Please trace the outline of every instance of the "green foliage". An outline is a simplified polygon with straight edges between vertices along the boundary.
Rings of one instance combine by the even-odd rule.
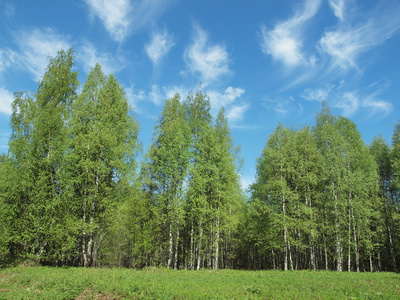
[[[141,171],[141,178],[144,190],[153,205],[154,212],[160,230],[153,233],[152,241],[160,250],[156,251],[154,264],[176,268],[180,267],[193,268],[208,267],[218,268],[221,259],[221,245],[231,244],[239,222],[243,201],[236,164],[237,158],[224,110],[221,111],[214,123],[209,112],[210,106],[208,96],[200,92],[189,95],[185,102],[181,103],[179,95],[165,101],[162,113],[156,126],[152,144],[147,155]],[[224,249],[226,263],[231,263],[232,250]]]
[[[80,264],[91,265],[95,263],[106,228],[114,221],[113,214],[118,210],[119,202],[125,200],[129,189],[133,188],[134,176],[136,165],[135,157],[138,150],[138,125],[130,111],[124,92],[112,74],[106,79],[98,64],[91,72],[81,94],[77,96],[77,72],[72,71],[74,63],[73,50],[61,51],[50,62],[39,84],[37,93],[33,96],[26,93],[15,93],[11,123],[12,134],[9,144],[9,160],[2,162],[2,172],[8,172],[7,180],[1,185],[2,200],[1,205],[6,207],[4,220],[8,220],[6,233],[11,233],[9,237],[3,236],[8,246],[9,258],[29,257],[45,264]]]
[[[235,148],[224,107],[215,119],[210,113],[210,98],[203,92],[190,93],[184,100],[178,94],[166,101],[156,125],[152,142],[138,169],[137,156],[140,146],[138,141],[139,127],[122,87],[113,75],[106,76],[98,63],[92,68],[80,93],[74,65],[74,51],[61,51],[51,59],[35,94],[16,92],[12,108],[9,154],[0,158],[0,265],[28,259],[46,265],[86,266],[165,267],[177,269],[217,269],[221,268],[280,269],[330,269],[354,271],[397,270],[396,262],[400,259],[399,173],[400,169],[400,125],[395,125],[391,147],[379,136],[369,148],[364,144],[355,124],[347,118],[334,116],[325,102],[317,115],[315,127],[287,128],[279,124],[267,141],[256,166],[256,180],[250,189],[251,195],[247,203],[240,185],[239,170],[242,163],[239,146]],[[138,297],[172,297],[175,292],[163,294],[145,285],[135,287],[127,295]],[[272,297],[263,288],[249,283],[241,295],[247,297]],[[116,288],[109,290],[100,287],[100,291],[114,295]],[[150,269],[168,275],[166,270]],[[95,291],[90,289],[86,296],[91,297]]]
[[[251,186],[252,196],[250,205],[248,225],[251,233],[251,248],[255,248],[258,267],[291,268],[331,269],[333,267],[339,271],[346,269],[359,271],[361,266],[372,271],[376,267],[381,268],[380,237],[382,230],[382,204],[378,197],[378,167],[368,148],[363,142],[355,124],[346,118],[333,116],[325,102],[321,111],[317,114],[316,125],[312,130],[306,127],[296,131],[279,125],[268,140],[262,154],[257,163],[257,173],[256,182]]]

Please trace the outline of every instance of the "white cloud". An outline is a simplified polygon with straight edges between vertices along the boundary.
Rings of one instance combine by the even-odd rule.
[[[227,113],[227,117],[229,122],[232,123],[243,120],[245,112],[248,110],[250,104],[246,103],[245,104],[234,106],[229,109]]]
[[[137,113],[141,113],[138,103],[145,100],[146,98],[145,92],[142,90],[136,91],[134,87],[132,86],[128,87],[124,87],[124,89],[128,102]]]
[[[328,85],[324,88],[316,89],[311,89],[309,88],[305,89],[305,90],[301,96],[303,98],[309,101],[322,101],[326,100],[333,87],[333,85]]]
[[[172,36],[164,29],[163,33],[159,32],[153,32],[152,34],[152,38],[150,42],[150,43],[145,46],[145,50],[147,54],[152,61],[155,65],[167,54],[174,45],[174,42]]]
[[[329,0],[329,3],[334,12],[335,16],[342,21],[344,20],[344,14],[346,6],[345,5],[345,0]]]
[[[34,80],[39,81],[45,70],[49,62],[49,58],[55,56],[60,49],[68,50],[70,47],[66,37],[56,33],[53,29],[48,28],[43,30],[35,29],[34,30],[21,32],[15,35],[15,40],[20,50],[15,60],[31,73]]]
[[[241,98],[241,97],[245,92],[245,90],[241,88],[236,88],[229,86],[223,93],[213,90],[207,91],[207,95],[210,97],[211,112],[213,116],[217,116],[217,115],[221,107],[225,107],[228,120],[231,125],[243,120],[246,112],[250,106],[248,103],[238,102]]]
[[[6,114],[7,115],[11,115],[12,112],[11,107],[12,102],[14,101],[14,97],[12,93],[5,89],[0,87],[0,113]]]
[[[133,8],[133,12],[131,16],[132,22],[131,27],[133,31],[137,30],[149,24],[154,24],[159,15],[163,13],[166,8],[173,0],[138,0],[134,1]]]
[[[269,98],[267,97],[262,105],[263,106],[268,109],[274,111],[278,114],[282,116],[284,116],[288,114],[292,109],[293,111],[293,105],[294,101],[293,97],[284,98],[280,97],[274,98]]]
[[[154,84],[153,83],[151,90],[145,98],[152,103],[157,106],[163,105],[165,100],[173,98],[176,94],[180,94],[181,99],[185,99],[186,97],[189,93],[188,89],[182,87],[172,86],[165,86],[159,87],[158,85]]]
[[[109,74],[113,73],[113,74],[123,69],[125,65],[124,63],[125,59],[119,55],[115,56],[108,53],[99,53],[93,45],[88,42],[84,42],[77,52],[77,59],[81,62],[86,73],[89,73],[92,68],[93,68],[97,62],[101,65],[103,70],[105,74]]]
[[[347,92],[345,93],[344,93],[341,99],[337,101],[337,102],[334,106],[342,109],[342,115],[346,117],[350,117],[351,116],[358,110],[359,106],[359,100],[357,96],[356,96],[354,92]]]
[[[289,67],[295,67],[301,64],[315,63],[315,57],[305,58],[302,52],[302,33],[304,24],[316,14],[320,6],[321,0],[306,0],[303,10],[297,11],[293,17],[284,22],[277,24],[274,29],[269,30],[264,26],[261,27],[261,50],[267,55],[271,55],[275,60],[280,61]]]
[[[219,77],[230,73],[228,52],[223,45],[209,45],[207,33],[198,26],[195,26],[194,31],[195,29],[194,39],[193,43],[185,50],[184,57],[187,66],[191,72],[200,73],[201,77],[205,85],[209,82],[218,79]]]
[[[181,98],[181,100],[186,98],[185,97],[189,94],[189,90],[187,88],[175,86],[172,86],[168,87],[164,87],[163,89],[165,94],[165,98],[167,99],[171,99],[172,98],[177,94],[179,94]]]
[[[6,69],[17,62],[18,56],[16,52],[12,50],[8,49],[0,49],[0,72],[2,72],[6,70]]]
[[[124,88],[126,94],[129,102],[135,109],[136,113],[149,114],[139,106],[139,103],[151,103],[156,106],[160,106],[163,105],[165,100],[168,99],[173,98],[176,94],[180,94],[181,99],[185,99],[188,93],[188,90],[184,88],[175,86],[160,86],[156,84],[151,85],[151,90],[148,91],[144,90],[137,90],[132,86]],[[155,118],[155,115],[150,116]]]
[[[362,104],[363,107],[370,111],[370,115],[375,115],[379,113],[383,113],[384,115],[385,116],[389,114],[393,109],[393,105],[391,103],[378,99],[374,98],[376,97],[370,96],[366,98],[365,98]]]
[[[326,32],[319,42],[319,48],[330,56],[333,67],[337,66],[344,70],[350,68],[358,68],[357,60],[361,54],[383,43],[388,39],[391,38],[394,33],[400,29],[400,18],[397,17],[400,15],[400,6],[394,6],[389,9],[391,10],[381,11],[374,11],[374,17],[369,19],[367,22],[353,26],[350,24],[344,24],[336,30]]]
[[[226,107],[231,104],[233,103],[245,93],[245,90],[240,88],[234,88],[230,86],[223,92],[225,93],[220,93],[216,91],[211,91],[207,92],[207,93],[210,98],[211,106],[216,109],[220,109],[222,106]]]
[[[384,116],[388,115],[393,109],[393,105],[389,102],[383,100],[378,97],[384,87],[380,87],[374,91],[370,92],[367,94],[356,91],[349,91],[342,93],[336,93],[332,96],[336,99],[334,106],[335,107],[342,109],[342,115],[346,117],[350,117],[360,111],[367,111],[366,118],[372,117],[377,114],[380,114]]]
[[[152,88],[149,94],[149,100],[154,104],[158,106],[162,104],[165,99],[158,85],[154,84],[153,83]]]
[[[102,20],[106,29],[114,40],[118,41],[122,41],[127,36],[129,27],[131,21],[130,14],[132,10],[132,7],[129,0],[84,0],[90,8],[92,13]]]
[[[134,1],[126,0],[84,0],[90,8],[92,15],[96,16],[103,22],[106,29],[114,40],[121,43],[129,34],[149,24],[154,23],[157,18],[165,9],[172,0],[138,0]]]

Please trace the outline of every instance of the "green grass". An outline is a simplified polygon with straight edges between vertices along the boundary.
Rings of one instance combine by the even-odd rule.
[[[164,269],[151,268],[144,270],[93,268],[94,269],[74,268],[25,267],[16,267],[0,270],[0,299],[150,299],[321,299],[400,299],[400,275],[392,273],[357,273],[317,271],[319,272],[305,271],[286,272],[280,271],[262,271],[214,270],[190,271],[185,270],[175,271]]]

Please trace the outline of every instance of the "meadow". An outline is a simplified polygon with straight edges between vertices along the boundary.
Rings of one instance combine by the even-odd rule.
[[[166,269],[150,268],[143,270],[138,270],[114,268],[77,268],[25,267],[20,266],[0,270],[0,299],[400,299],[400,275],[393,273],[363,273],[323,271],[255,271],[233,270],[203,270],[197,271],[181,270],[175,271]]]

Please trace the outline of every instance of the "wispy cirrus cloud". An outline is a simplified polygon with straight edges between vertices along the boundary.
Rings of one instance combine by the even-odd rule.
[[[143,103],[146,102],[151,103],[156,106],[160,106],[163,105],[165,100],[172,98],[178,93],[183,100],[188,94],[190,90],[183,87],[173,86],[161,86],[157,84],[153,84],[149,90],[138,90],[132,86],[124,89],[127,95],[128,99],[133,106],[141,112],[139,105],[139,103]]]
[[[346,117],[349,117],[353,115],[358,110],[360,103],[358,102],[360,102],[358,98],[355,93],[356,92],[345,92],[340,98],[334,105],[334,107],[341,109],[342,109],[342,115]]]
[[[295,12],[294,16],[283,22],[277,24],[274,29],[268,30],[265,26],[261,26],[261,48],[263,53],[267,55],[271,55],[273,59],[281,62],[288,67],[295,67],[304,64],[315,63],[315,57],[311,56],[307,57],[302,53],[304,24],[316,14],[320,6],[321,0],[306,0],[303,8]]]
[[[11,115],[12,110],[11,109],[11,105],[14,100],[14,97],[12,93],[5,89],[0,87],[0,113],[6,114],[7,115]]]
[[[127,86],[129,87],[124,87],[124,90],[129,103],[135,111],[136,113],[140,113],[143,111],[141,111],[139,106],[139,102],[144,101],[146,98],[145,92],[142,90],[136,90],[134,86]]]
[[[211,106],[216,109],[218,109],[222,107],[222,106],[226,107],[233,103],[242,96],[245,92],[245,90],[241,88],[235,88],[231,86],[230,86],[222,93],[220,93],[216,91],[211,91],[207,92],[210,98]]]
[[[148,99],[154,104],[158,106],[162,104],[165,99],[164,93],[162,93],[160,88],[158,85],[154,84],[153,84],[150,92],[149,93]]]
[[[369,111],[369,115],[373,116],[379,114],[383,114],[383,117],[387,116],[393,109],[393,105],[391,103],[378,98],[374,95],[370,95],[364,99],[362,105],[365,108]]]
[[[54,57],[58,51],[63,49],[66,50],[71,47],[68,40],[69,38],[63,35],[59,34],[53,29],[49,28],[43,29],[34,29],[31,31],[22,31],[14,34],[14,38],[19,50],[13,53],[15,63],[21,65],[19,66],[31,73],[32,77],[35,81],[39,81],[44,72],[50,57]]]
[[[179,94],[181,98],[181,100],[185,99],[185,98],[189,93],[189,88],[181,86],[167,86],[169,87],[164,87],[163,90],[164,90],[166,99],[168,99],[172,98],[177,94]]]
[[[78,48],[77,53],[77,57],[78,61],[82,64],[84,69],[86,73],[89,73],[92,67],[93,68],[97,62],[101,65],[104,72],[106,74],[116,73],[124,68],[126,64],[124,56],[118,55],[113,55],[109,53],[104,52],[100,52],[96,49],[94,45],[86,41]]]
[[[364,95],[355,91],[353,92],[348,92],[344,93],[342,97],[333,106],[342,109],[342,115],[346,117],[350,117],[352,116],[361,109],[365,110],[367,113],[366,117],[374,116],[378,114],[384,117],[388,115],[393,109],[393,105],[389,102],[381,99],[378,96],[375,92],[370,94]]]
[[[129,28],[131,21],[130,15],[131,15],[133,8],[129,0],[84,0],[90,8],[92,14],[96,16],[103,22],[106,29],[114,40],[119,41],[124,40],[128,33]]]
[[[331,68],[338,67],[343,70],[354,68],[359,68],[357,60],[364,53],[380,45],[393,36],[400,28],[400,5],[396,4],[384,9],[377,9],[372,12],[372,17],[365,22],[360,22],[352,27],[351,22],[345,22],[338,26],[337,30],[328,30],[320,40],[318,45],[321,51],[330,57]]]
[[[152,61],[154,65],[157,65],[160,61],[170,50],[175,44],[172,36],[165,29],[161,32],[157,31],[153,31],[152,35],[151,40],[146,46],[145,44],[145,49],[146,53],[148,56]]]
[[[329,84],[322,88],[314,89],[309,88],[305,89],[301,96],[303,98],[309,101],[319,101],[321,102],[327,99],[333,87],[333,85]]]
[[[146,99],[152,103],[157,106],[159,106],[163,105],[165,100],[173,98],[176,94],[180,94],[181,99],[185,99],[188,94],[189,94],[191,89],[180,86],[160,86],[156,84],[153,84],[146,98]]]
[[[346,1],[344,0],[329,0],[329,3],[334,12],[335,16],[342,21],[344,20],[344,16],[346,5]]]
[[[244,120],[244,116],[247,110],[249,109],[250,105],[249,103],[242,103],[244,104],[236,105],[235,105],[228,109],[227,114],[228,121],[231,123],[235,123],[239,121],[243,121]]]
[[[184,57],[188,70],[193,73],[199,73],[205,85],[210,81],[214,81],[224,75],[231,73],[229,66],[230,61],[228,53],[224,45],[218,44],[210,45],[207,33],[199,26],[194,25],[193,43],[185,50]]]
[[[146,25],[150,24],[155,21],[160,14],[162,14],[171,1],[172,0],[139,0],[135,1],[125,0],[84,0],[89,7],[92,15],[98,17],[103,22],[104,26],[110,35],[112,39],[118,42],[122,42],[124,40],[132,33]]]
[[[9,49],[0,49],[0,73],[5,71],[8,68],[16,63],[18,58],[18,53],[17,55],[16,51]]]
[[[287,96],[283,97],[283,96],[272,97],[266,96],[262,104],[260,104],[268,110],[273,111],[278,115],[281,117],[285,117],[289,114],[297,114],[298,116],[302,115],[303,111],[303,107],[299,101],[295,101],[295,99],[291,96]]]
[[[301,97],[309,101],[328,101],[332,106],[341,110],[344,117],[351,117],[360,111],[364,111],[367,118],[378,114],[384,117],[388,115],[393,109],[393,105],[388,101],[381,99],[380,95],[390,84],[381,84],[377,83],[365,88],[362,91],[355,89],[356,90],[346,89],[341,85],[336,86],[332,84],[329,84],[321,88],[314,89],[306,88]]]
[[[248,102],[244,102],[241,98],[245,91],[244,89],[240,88],[236,88],[229,86],[223,93],[213,90],[207,91],[207,95],[208,95],[210,99],[211,108],[211,112],[215,117],[223,106],[226,110],[227,117],[231,125],[240,121],[243,121],[245,116],[246,111],[250,108],[250,104]]]

